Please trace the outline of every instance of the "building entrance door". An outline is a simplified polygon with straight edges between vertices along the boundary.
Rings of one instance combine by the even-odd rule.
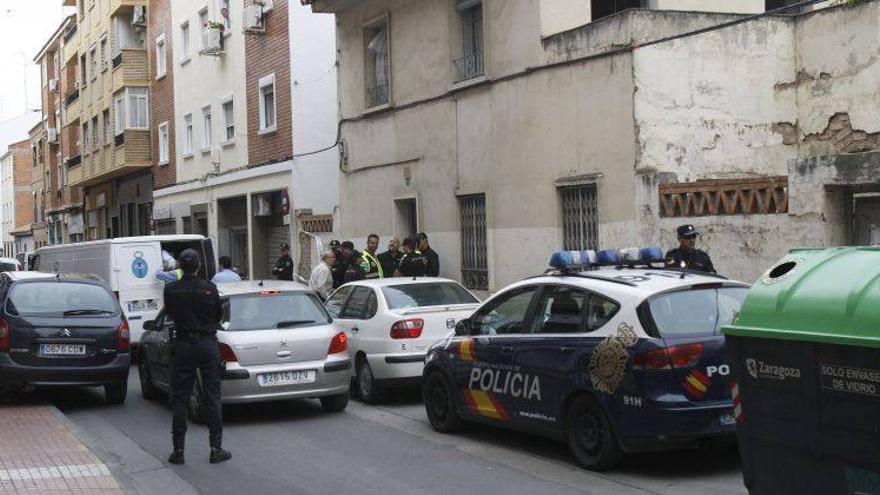
[[[880,193],[873,193],[870,195],[858,196],[854,196],[853,223],[853,244],[861,246],[880,245]]]

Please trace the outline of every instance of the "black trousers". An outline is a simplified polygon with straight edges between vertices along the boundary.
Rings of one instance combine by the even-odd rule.
[[[173,449],[180,450],[184,449],[187,426],[187,415],[190,399],[196,386],[203,387],[200,395],[203,399],[201,404],[209,429],[211,447],[221,448],[222,440],[221,387],[221,362],[218,342],[216,336],[201,336],[191,339],[185,337],[176,341],[171,380],[172,388],[171,400],[173,413],[172,430]],[[198,375],[201,375],[201,385],[198,384]]]

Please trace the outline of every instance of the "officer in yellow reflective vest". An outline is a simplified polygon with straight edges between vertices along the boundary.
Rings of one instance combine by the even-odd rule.
[[[178,264],[174,257],[167,251],[163,250],[161,254],[163,265],[163,270],[157,271],[155,275],[157,280],[167,283],[178,281],[183,278],[183,269],[178,268]]]
[[[379,236],[375,234],[370,234],[367,239],[367,247],[361,254],[361,258],[360,267],[364,274],[366,279],[385,278],[381,264],[378,260],[376,254],[379,243]]]

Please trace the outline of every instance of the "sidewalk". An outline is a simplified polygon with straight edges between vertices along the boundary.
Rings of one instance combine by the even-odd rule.
[[[73,434],[56,415],[52,407],[28,405],[18,406],[2,405],[0,409],[0,494],[120,494],[124,493],[106,465],[79,440]]]

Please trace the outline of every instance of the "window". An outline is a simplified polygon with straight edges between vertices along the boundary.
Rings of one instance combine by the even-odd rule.
[[[98,65],[97,50],[94,44],[91,48],[89,53],[91,66],[91,73],[90,75],[92,80],[96,79],[99,72]]]
[[[366,288],[367,287],[356,286],[353,292],[349,298],[342,311],[340,318],[353,319],[363,319],[366,312],[372,289]]]
[[[339,289],[331,295],[325,304],[325,307],[332,316],[338,318],[340,315],[347,298],[353,289],[353,286],[347,286]]]
[[[529,308],[539,286],[527,286],[513,289],[497,297],[477,311],[471,318],[471,327],[473,335],[501,335],[527,333],[526,326],[530,320]]]
[[[392,285],[381,289],[390,310],[396,309],[437,306],[444,306],[464,304],[475,304],[479,302],[473,295],[457,283],[451,282],[447,283],[415,284]]]
[[[259,105],[260,127],[260,132],[270,132],[276,130],[276,115],[275,92],[275,74],[261,78],[259,82]]]
[[[184,141],[183,152],[184,156],[192,154],[193,150],[193,128],[192,113],[183,116],[184,138],[183,136]]]
[[[159,125],[158,132],[159,156],[159,164],[161,165],[169,163],[169,130],[167,121]]]
[[[637,8],[644,8],[645,0],[591,0],[591,15],[593,21],[621,12],[628,9]]]
[[[462,280],[465,287],[478,290],[488,290],[487,236],[486,219],[486,202],[484,193],[459,197],[461,225]]]
[[[73,311],[81,310],[93,316],[113,316],[119,314],[118,304],[111,293],[100,285],[70,282],[32,282],[14,286],[7,300],[6,312],[13,315],[25,315],[58,316]]]
[[[181,25],[181,47],[183,60],[185,61],[189,59],[191,55],[191,44],[190,25],[188,20]]]
[[[208,21],[208,13],[207,9],[204,9],[199,12],[199,26],[201,26],[202,34],[202,50],[206,49],[208,45],[208,40],[207,35],[208,29],[207,25]]]
[[[136,88],[127,88],[126,92],[129,104],[129,116],[128,127],[138,129],[149,129],[148,112],[148,88],[138,87]]]
[[[166,75],[166,57],[167,53],[166,48],[165,36],[163,35],[156,39],[156,78],[160,79]]]
[[[99,150],[101,146],[101,141],[98,136],[98,118],[96,115],[92,120],[92,136],[91,140],[95,151]]]
[[[224,33],[231,33],[231,19],[230,4],[230,0],[219,0],[220,11],[220,15],[224,26]]]
[[[598,230],[597,191],[595,183],[586,185],[568,186],[559,188],[562,210],[563,244],[565,250],[583,250],[596,249],[598,242]]]
[[[286,292],[271,296],[257,295],[242,295],[230,297],[227,304],[224,304],[224,317],[221,325],[225,331],[243,331],[264,330],[268,328],[275,328],[282,330],[326,324],[330,321],[327,313],[316,297],[308,292],[297,291],[295,292]]]
[[[87,55],[83,54],[80,58],[81,80],[81,85],[84,86],[88,83],[88,72]]]
[[[105,109],[102,116],[103,122],[103,139],[105,144],[111,144],[112,133],[110,131],[110,113],[109,109]]]
[[[106,37],[103,37],[100,42],[100,53],[102,70],[106,70],[109,66],[109,60],[108,41]]]
[[[592,332],[602,327],[617,313],[619,306],[616,302],[599,295],[571,287],[565,286],[553,286],[545,288],[537,308],[538,317],[532,327],[535,333],[551,334]]]
[[[366,104],[368,108],[389,103],[389,95],[390,78],[389,69],[389,49],[388,24],[384,19],[381,23],[365,30],[366,50],[366,65],[365,69],[366,77]]]
[[[211,107],[209,106],[202,107],[203,125],[202,150],[204,151],[210,149],[212,145],[212,120]]]
[[[234,103],[232,99],[229,99],[222,104],[224,114],[225,126],[225,141],[228,142],[232,141],[235,137],[234,110]]]
[[[770,11],[778,9],[795,4],[800,3],[802,0],[765,0],[765,11]],[[800,13],[804,10],[799,7],[797,8],[792,8],[779,12],[779,14],[795,15]]]
[[[454,63],[456,72],[456,82],[475,78],[484,74],[483,41],[483,12],[481,0],[459,0],[457,7],[461,18],[462,28],[463,57]]]
[[[123,133],[125,129],[126,125],[125,98],[124,94],[116,97],[114,101],[115,121],[115,135],[119,135]]]
[[[740,309],[748,292],[746,288],[727,287],[718,289],[696,289],[679,291],[662,294],[649,300],[650,317],[651,323],[648,327],[654,329],[662,337],[681,337],[697,335],[720,335],[720,328],[731,323]]]
[[[85,154],[88,154],[91,149],[89,141],[90,136],[89,131],[89,123],[86,122],[82,124],[83,145],[82,147]]]

